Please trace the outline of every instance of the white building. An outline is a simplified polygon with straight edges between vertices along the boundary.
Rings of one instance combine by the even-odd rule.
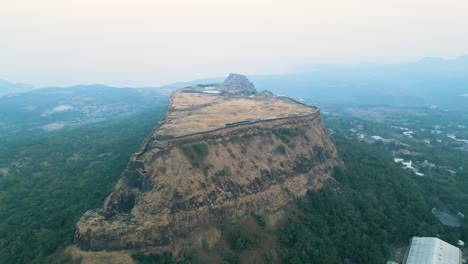
[[[447,137],[455,140],[456,138],[457,137],[453,134],[446,134]]]
[[[411,239],[411,243],[406,252],[404,257],[403,264],[462,264],[462,253],[460,249],[446,242],[434,237],[414,237]]]
[[[407,162],[402,162],[403,165],[407,168],[412,168],[412,161],[411,160]]]
[[[402,133],[403,135],[407,137],[412,138],[414,133],[413,131],[406,131]]]

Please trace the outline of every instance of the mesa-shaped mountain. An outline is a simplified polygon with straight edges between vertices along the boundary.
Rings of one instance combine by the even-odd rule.
[[[129,250],[133,252],[159,252],[173,249],[176,240],[204,226],[215,226],[225,221],[236,221],[255,213],[267,215],[275,214],[305,195],[308,190],[316,190],[333,181],[331,174],[334,167],[342,164],[329,134],[321,122],[319,108],[306,105],[285,97],[276,96],[268,92],[256,93],[253,85],[244,76],[231,74],[224,83],[194,86],[180,89],[172,93],[165,119],[160,122],[143,144],[139,152],[133,155],[112,193],[107,197],[102,208],[86,212],[78,222],[74,241],[80,249],[93,251],[110,250]],[[208,241],[219,239],[215,231]]]

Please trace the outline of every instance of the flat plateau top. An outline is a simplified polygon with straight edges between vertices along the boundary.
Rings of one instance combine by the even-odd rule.
[[[219,92],[211,87],[196,87],[196,89],[192,88],[185,88],[173,92],[166,117],[162,122],[159,128],[155,133],[156,136],[163,136],[178,137],[195,133],[205,132],[220,128],[246,123],[263,120],[306,115],[316,112],[317,108],[311,107],[297,102],[291,99],[284,97],[276,96],[270,93],[260,93],[249,95],[236,95]]]

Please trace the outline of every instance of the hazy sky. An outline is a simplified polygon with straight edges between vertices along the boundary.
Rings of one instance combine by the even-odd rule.
[[[231,72],[250,74],[284,73],[301,65],[315,63],[406,62],[428,56],[452,58],[468,53],[468,0],[462,0],[341,0],[237,0],[233,1],[215,0],[29,0],[0,0],[0,78],[16,82],[25,82],[40,86],[98,83],[120,86],[152,86],[204,77],[223,76]]]

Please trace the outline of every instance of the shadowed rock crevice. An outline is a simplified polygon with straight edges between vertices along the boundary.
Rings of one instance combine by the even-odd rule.
[[[118,209],[119,213],[130,214],[131,212],[131,211],[135,205],[135,194],[131,193],[126,193],[120,197],[119,207]]]

